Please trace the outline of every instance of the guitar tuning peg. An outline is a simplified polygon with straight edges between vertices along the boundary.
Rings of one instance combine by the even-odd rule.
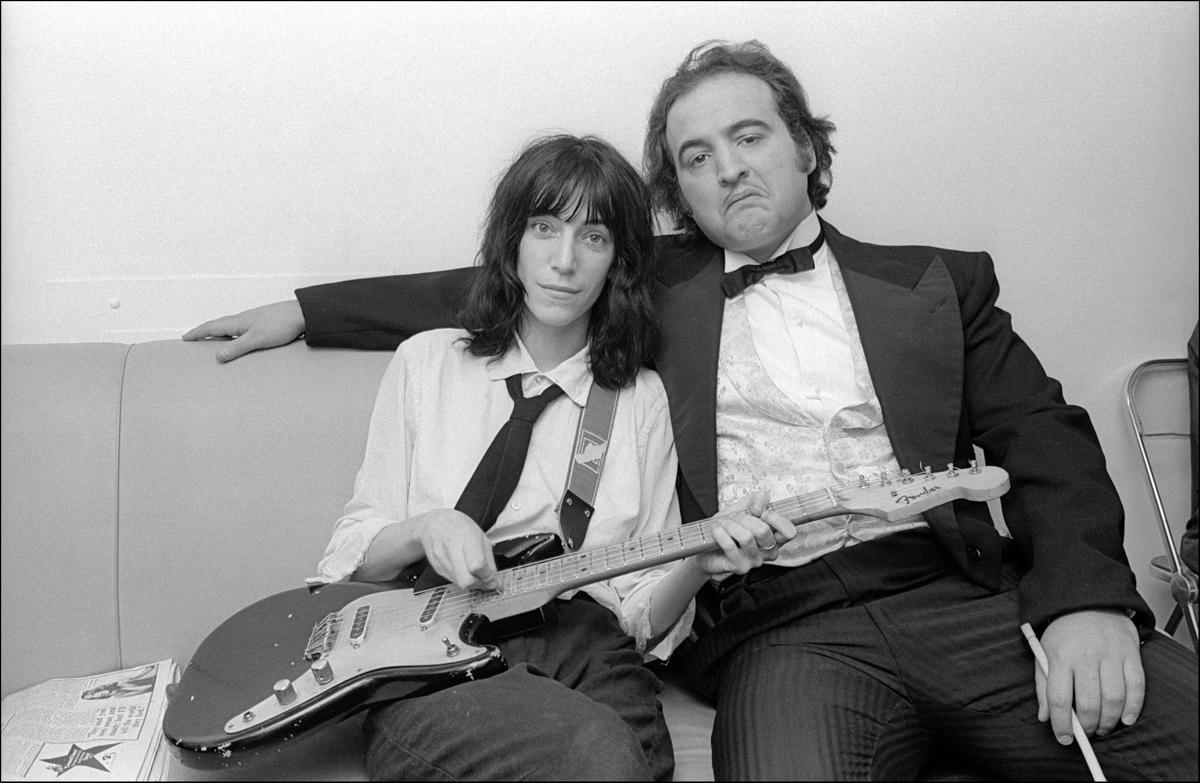
[[[972,474],[976,474],[980,472],[980,468],[978,467],[976,458],[969,460],[970,469],[969,472]]]
[[[947,477],[954,477],[958,475],[958,471],[955,467],[953,463],[947,463]]]
[[[932,480],[933,476],[932,475],[932,470],[931,466],[924,466],[923,469],[924,476],[927,481]]]

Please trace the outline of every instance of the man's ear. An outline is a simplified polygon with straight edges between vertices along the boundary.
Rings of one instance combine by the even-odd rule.
[[[807,134],[801,131],[801,138],[796,140],[796,145],[800,167],[806,176],[812,173],[816,168],[816,158],[814,149],[812,143]]]

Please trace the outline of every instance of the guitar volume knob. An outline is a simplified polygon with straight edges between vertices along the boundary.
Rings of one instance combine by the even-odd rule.
[[[295,700],[296,694],[292,683],[286,679],[282,679],[273,684],[273,692],[279,704],[286,706]]]
[[[314,662],[311,667],[313,675],[317,683],[321,685],[327,684],[332,680],[334,675],[332,668],[327,659],[322,658]]]

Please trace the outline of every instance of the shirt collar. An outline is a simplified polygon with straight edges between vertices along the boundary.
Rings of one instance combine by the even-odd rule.
[[[552,369],[544,373],[540,372],[518,334],[514,341],[514,345],[502,356],[488,363],[488,380],[502,382],[513,374],[521,373],[523,394],[527,397],[539,394],[552,383],[558,385],[575,404],[581,407],[585,406],[592,382],[590,367],[590,344],[586,344],[575,354],[569,357]]]
[[[806,247],[816,240],[821,228],[817,212],[814,208],[795,228],[781,244],[771,255],[772,259],[792,249],[800,247]],[[758,264],[755,260],[747,255],[736,251],[724,250],[724,256],[725,262],[724,271],[730,272],[748,264]]]

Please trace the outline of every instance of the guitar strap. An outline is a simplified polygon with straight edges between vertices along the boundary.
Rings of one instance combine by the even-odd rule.
[[[574,551],[583,542],[594,507],[595,498],[613,424],[619,391],[605,388],[593,381],[586,404],[579,418],[565,489],[557,509],[565,545],[568,551]],[[428,565],[427,561],[423,559],[404,569],[399,578],[403,582],[413,581],[413,589],[419,592],[448,582]]]
[[[568,551],[574,551],[582,544],[594,507],[595,497],[611,434],[619,391],[602,387],[593,380],[585,408],[580,418],[567,479],[567,486],[558,508],[560,524]]]

